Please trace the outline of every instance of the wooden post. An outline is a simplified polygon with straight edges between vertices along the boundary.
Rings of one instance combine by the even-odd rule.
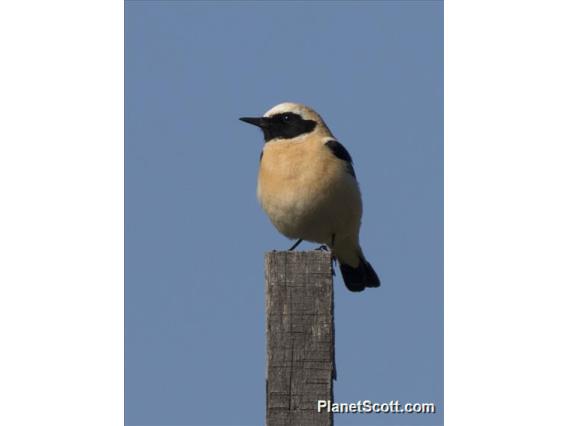
[[[333,298],[333,288],[331,262],[331,255],[324,251],[294,252],[266,252],[265,259],[266,329],[267,337],[267,371],[266,426],[329,426],[333,424],[332,414],[325,409],[318,413],[318,400],[333,401],[333,380],[335,376]]]

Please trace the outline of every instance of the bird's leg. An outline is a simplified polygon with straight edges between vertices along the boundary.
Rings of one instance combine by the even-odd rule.
[[[302,239],[298,239],[294,244],[289,250],[289,251],[293,251],[303,240]]]
[[[335,238],[335,234],[332,234],[331,241],[331,245],[329,246],[324,244],[317,248],[316,250],[321,251],[330,251],[330,248],[333,249]]]

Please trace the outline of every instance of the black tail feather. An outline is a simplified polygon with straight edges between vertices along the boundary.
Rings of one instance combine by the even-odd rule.
[[[380,287],[380,281],[378,276],[371,265],[364,258],[360,258],[359,265],[355,268],[352,267],[346,264],[340,264],[340,268],[345,285],[350,291],[357,292],[363,291],[367,287]]]

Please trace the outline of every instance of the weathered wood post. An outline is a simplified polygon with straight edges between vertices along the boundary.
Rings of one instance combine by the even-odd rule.
[[[329,426],[333,424],[332,414],[325,409],[318,413],[318,400],[326,401],[333,400],[333,381],[335,374],[334,341],[333,286],[332,280],[331,255],[326,251],[288,252],[268,252],[265,256],[265,278],[267,357],[266,426]]]

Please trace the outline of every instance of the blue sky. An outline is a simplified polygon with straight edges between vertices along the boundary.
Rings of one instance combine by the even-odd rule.
[[[256,202],[256,176],[262,141],[261,132],[237,120],[241,116],[260,115],[277,103],[290,101],[306,103],[320,112],[336,137],[350,151],[363,194],[364,210],[361,242],[367,256],[381,277],[383,287],[358,294],[349,293],[338,276],[335,285],[337,379],[334,398],[340,403],[361,400],[435,402],[439,415],[335,415],[335,425],[433,425],[442,423],[443,376],[443,3],[424,1],[375,2],[172,2],[130,1],[125,3],[125,413],[127,425],[257,425],[264,424],[265,370],[263,252],[291,245],[272,226]]]

